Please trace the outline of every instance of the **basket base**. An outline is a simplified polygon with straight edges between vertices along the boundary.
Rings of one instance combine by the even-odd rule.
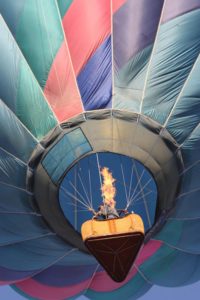
[[[125,279],[131,268],[143,243],[144,239],[144,234],[137,232],[132,233],[128,233],[118,234],[104,236],[92,237],[85,240],[85,244],[88,249],[106,271],[113,280],[117,282],[121,282]]]

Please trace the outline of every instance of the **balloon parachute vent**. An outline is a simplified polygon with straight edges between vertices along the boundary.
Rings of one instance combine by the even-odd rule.
[[[140,216],[135,214],[130,214],[122,218],[118,218],[103,220],[91,220],[84,222],[81,229],[83,241],[90,252],[97,260],[105,270],[112,279],[117,282],[121,282],[125,279],[129,272],[136,258],[143,243],[144,239],[144,227],[143,222]]]

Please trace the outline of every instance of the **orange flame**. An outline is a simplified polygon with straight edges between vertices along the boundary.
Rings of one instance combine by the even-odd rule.
[[[107,167],[103,167],[101,171],[101,175],[103,176],[103,183],[101,188],[103,199],[104,197],[104,203],[110,205],[111,207],[115,207],[116,202],[115,202],[114,198],[116,194],[116,189],[114,185],[115,180],[116,181],[112,176],[112,174]]]

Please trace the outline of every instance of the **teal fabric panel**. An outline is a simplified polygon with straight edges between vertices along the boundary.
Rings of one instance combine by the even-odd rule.
[[[199,55],[190,73],[189,74],[185,84],[182,90],[178,96],[170,114],[169,118],[166,125],[165,125],[167,129],[172,135],[176,140],[180,144],[189,136],[195,127],[199,124],[200,120],[200,100],[199,102],[200,94],[200,85],[199,81],[200,75],[200,57]]]
[[[199,233],[200,225],[200,219],[190,220],[192,219],[186,220],[171,220],[169,219],[166,223],[165,225],[160,232],[156,235],[155,239],[162,241],[168,245],[180,251],[181,251],[192,254],[200,254],[200,237]]]
[[[114,90],[115,92],[113,96],[113,109],[120,109],[127,110],[135,112],[139,112],[140,108],[140,103],[144,87],[146,73],[150,55],[152,50],[152,44],[141,51],[132,58],[117,72],[115,72],[114,82],[115,86]]]
[[[62,19],[63,18],[67,12],[67,11],[72,3],[74,1],[72,0],[57,0],[57,1],[59,8]]]
[[[188,284],[192,284],[200,279],[200,256],[186,253],[172,248],[164,244],[156,253],[143,264],[139,266],[139,270],[148,280],[154,284],[163,286],[170,287],[182,286]]]
[[[49,132],[52,128],[56,126],[57,122],[50,108],[38,83],[25,59],[22,54],[8,28],[1,17],[0,20],[0,37],[1,35],[0,51],[1,55],[0,60],[0,97],[5,104],[12,110],[21,121],[36,138],[40,139]]]
[[[53,181],[57,182],[62,175],[66,170],[72,163],[74,161],[81,156],[86,153],[92,150],[91,146],[85,137],[81,129],[79,128],[64,135],[53,147],[48,153],[43,160],[42,163],[43,166]]]
[[[160,26],[156,40],[154,44],[154,48],[148,68],[147,79],[141,104],[141,112],[162,124],[164,124],[183,86],[200,51],[200,33],[199,29],[200,25],[200,10],[198,9],[178,17]]]
[[[92,299],[99,300],[105,299],[107,300],[126,299],[130,299],[135,300],[137,299],[147,292],[152,286],[149,282],[147,282],[138,272],[133,278],[121,287],[114,290],[110,292],[96,292],[90,289],[89,289],[85,292],[85,296],[92,300]]]

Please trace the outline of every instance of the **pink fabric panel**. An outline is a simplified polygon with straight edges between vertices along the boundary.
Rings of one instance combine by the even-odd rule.
[[[86,0],[74,0],[71,5],[63,19],[63,25],[67,39],[71,56],[76,76],[78,75],[84,66],[95,51],[104,41],[110,34],[111,30],[111,12],[110,1],[106,0],[94,0],[90,1]]]
[[[68,297],[72,297],[76,295],[85,290],[89,286],[90,282],[91,279],[88,280],[72,286],[70,287],[63,287],[61,288],[49,286],[44,285],[39,283],[33,279],[30,279],[16,284],[16,286],[26,294],[37,299],[48,300],[62,300]]]

